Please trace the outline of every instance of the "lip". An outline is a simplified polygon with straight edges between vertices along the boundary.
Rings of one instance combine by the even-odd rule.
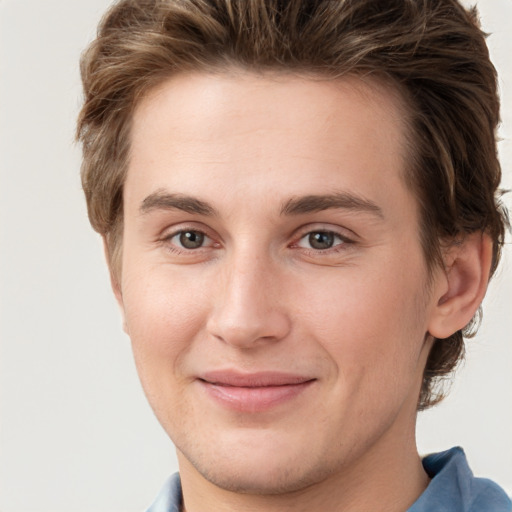
[[[262,412],[276,407],[292,400],[302,394],[314,383],[316,379],[308,376],[290,374],[279,372],[269,372],[243,373],[235,371],[215,371],[204,373],[198,377],[198,382],[207,395],[217,403],[230,409],[242,412]]]

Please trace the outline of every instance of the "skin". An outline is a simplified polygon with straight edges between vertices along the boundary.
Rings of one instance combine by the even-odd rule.
[[[406,510],[429,484],[417,452],[414,436],[417,400],[432,333],[449,335],[477,306],[486,288],[479,272],[458,272],[470,260],[480,264],[483,244],[451,256],[449,273],[437,269],[429,286],[419,239],[417,201],[402,180],[406,160],[404,110],[398,97],[388,87],[351,78],[334,81],[289,76],[224,73],[179,75],[158,86],[138,105],[133,120],[131,155],[124,191],[124,221],[122,273],[113,283],[132,343],[140,379],[155,414],[177,447],[186,511]],[[236,409],[214,399],[201,380],[205,373],[218,370],[249,374],[271,371],[308,377],[309,384],[290,399],[268,406],[250,402]],[[185,234],[203,243],[194,248],[183,247]],[[475,303],[465,302],[452,305],[471,288]],[[328,249],[312,245],[315,236],[327,241]],[[316,209],[303,198],[318,195]],[[473,287],[466,284],[472,275],[481,277]]]

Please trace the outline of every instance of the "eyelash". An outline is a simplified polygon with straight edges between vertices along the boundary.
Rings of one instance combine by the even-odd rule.
[[[326,229],[311,229],[302,233],[296,241],[291,243],[288,247],[301,249],[308,255],[319,256],[333,254],[347,250],[349,245],[353,245],[355,241],[335,231]],[[220,243],[216,242],[203,230],[194,227],[188,228],[184,227],[165,236],[161,240],[162,243],[166,244],[166,248],[172,253],[185,254],[197,253],[203,249],[216,248],[221,247]],[[210,241],[211,245],[207,246],[203,244],[196,248],[187,248],[172,242],[173,239],[187,233],[193,233],[201,236]],[[300,245],[302,241],[315,234],[319,234],[331,236],[335,239],[332,246],[324,249],[320,249],[311,247],[304,247]]]
[[[300,247],[309,253],[315,255],[324,255],[341,252],[348,249],[347,245],[354,244],[355,241],[335,231],[323,229],[317,229],[315,230],[309,230],[300,237],[297,242],[293,243],[291,247]],[[303,247],[299,244],[304,240],[309,238],[313,235],[327,235],[334,238],[333,245],[323,249],[311,247]],[[335,242],[337,238],[338,243]]]
[[[205,231],[195,228],[184,228],[173,232],[163,237],[162,242],[166,244],[167,248],[170,252],[183,254],[184,253],[188,253],[197,252],[202,249],[209,248],[202,245],[197,248],[193,249],[179,246],[171,241],[175,238],[182,235],[188,233],[192,233],[197,234],[213,242],[213,240]]]

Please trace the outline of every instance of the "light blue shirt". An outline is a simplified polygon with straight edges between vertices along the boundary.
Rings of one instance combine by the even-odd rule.
[[[467,463],[466,456],[461,448],[456,447],[447,451],[427,456],[423,460],[423,466],[432,480],[427,488],[414,504],[406,512],[512,512],[512,502],[506,494],[497,484],[487,479],[474,477]],[[177,473],[168,479],[157,498],[146,512],[181,512],[182,494],[179,474]]]
[[[500,486],[488,479],[475,477],[469,467],[463,450],[458,446],[447,451],[430,455],[424,458],[422,462],[427,473],[432,479],[428,487],[413,505],[409,508],[408,512],[512,512],[512,502]]]

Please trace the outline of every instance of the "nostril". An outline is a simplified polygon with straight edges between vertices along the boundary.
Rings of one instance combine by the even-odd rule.
[[[219,315],[210,319],[207,326],[208,331],[212,337],[227,344],[239,347],[250,347],[264,343],[273,343],[285,337],[290,330],[290,324],[285,314],[274,311],[274,312],[257,315],[253,312],[251,317],[247,314],[236,319],[232,317],[228,318]]]

